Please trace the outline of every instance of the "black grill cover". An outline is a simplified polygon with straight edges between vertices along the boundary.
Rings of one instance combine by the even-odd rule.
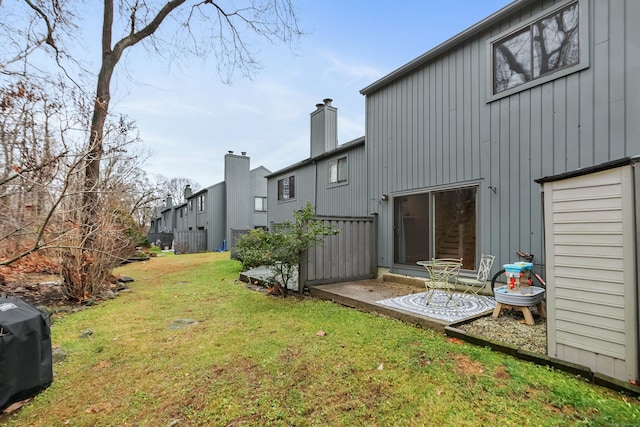
[[[0,409],[4,408],[12,403],[32,396],[50,385],[53,380],[52,361],[52,354],[49,316],[23,301],[12,297],[0,297]]]

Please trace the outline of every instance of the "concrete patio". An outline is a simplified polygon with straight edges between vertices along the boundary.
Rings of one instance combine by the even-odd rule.
[[[424,279],[413,277],[390,274],[384,274],[378,279],[362,280],[310,286],[309,291],[310,296],[320,299],[331,301],[363,311],[380,314],[431,329],[444,333],[447,326],[454,325],[461,320],[448,321],[419,314],[415,312],[387,306],[378,302],[382,300],[425,292]],[[240,273],[240,279],[246,282],[262,281],[271,273],[264,266]],[[453,303],[446,306],[439,307],[444,313],[444,318],[456,317],[455,313],[457,308]],[[478,317],[491,314],[491,310],[487,310],[473,317],[467,317],[462,320],[466,322]]]

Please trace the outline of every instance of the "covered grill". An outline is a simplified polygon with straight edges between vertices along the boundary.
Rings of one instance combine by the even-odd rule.
[[[0,297],[0,408],[4,408],[12,403],[32,396],[50,385],[53,379],[52,362],[52,354],[49,315],[42,312],[24,301],[11,297]]]

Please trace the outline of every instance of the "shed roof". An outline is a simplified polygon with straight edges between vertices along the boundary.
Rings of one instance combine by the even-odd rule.
[[[634,164],[640,161],[640,155],[639,155],[622,158],[602,163],[593,166],[581,168],[575,170],[553,175],[543,177],[535,180],[535,182],[541,184],[580,176],[628,165]]]

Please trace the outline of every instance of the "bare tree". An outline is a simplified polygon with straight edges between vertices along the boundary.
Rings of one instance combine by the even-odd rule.
[[[96,77],[86,155],[84,159],[84,173],[82,189],[82,199],[78,204],[81,210],[79,242],[83,259],[75,264],[80,270],[69,275],[69,279],[85,282],[96,259],[93,252],[99,250],[95,239],[105,211],[101,204],[101,166],[105,153],[105,129],[110,110],[112,76],[125,51],[137,45],[143,45],[160,55],[169,56],[186,52],[196,55],[214,54],[218,61],[218,74],[228,83],[235,74],[250,76],[260,67],[249,45],[252,37],[257,36],[271,42],[290,43],[301,35],[291,0],[247,0],[229,5],[211,0],[175,0],[154,2],[149,0],[120,1],[104,0],[102,5],[101,56],[100,67]],[[24,43],[17,58],[24,58],[37,47],[44,47],[51,53],[66,75],[71,78],[68,69],[64,68],[64,61],[72,59],[63,47],[64,34],[58,30],[72,28],[76,11],[69,1],[24,0],[27,29],[23,34],[36,43]],[[156,37],[160,27],[175,35],[169,43],[166,37]]]
[[[178,177],[168,178],[161,175],[157,175],[158,185],[158,189],[161,195],[161,199],[167,196],[171,196],[174,205],[186,202],[185,195],[185,187],[189,186],[194,193],[201,188],[200,184],[186,177]]]

